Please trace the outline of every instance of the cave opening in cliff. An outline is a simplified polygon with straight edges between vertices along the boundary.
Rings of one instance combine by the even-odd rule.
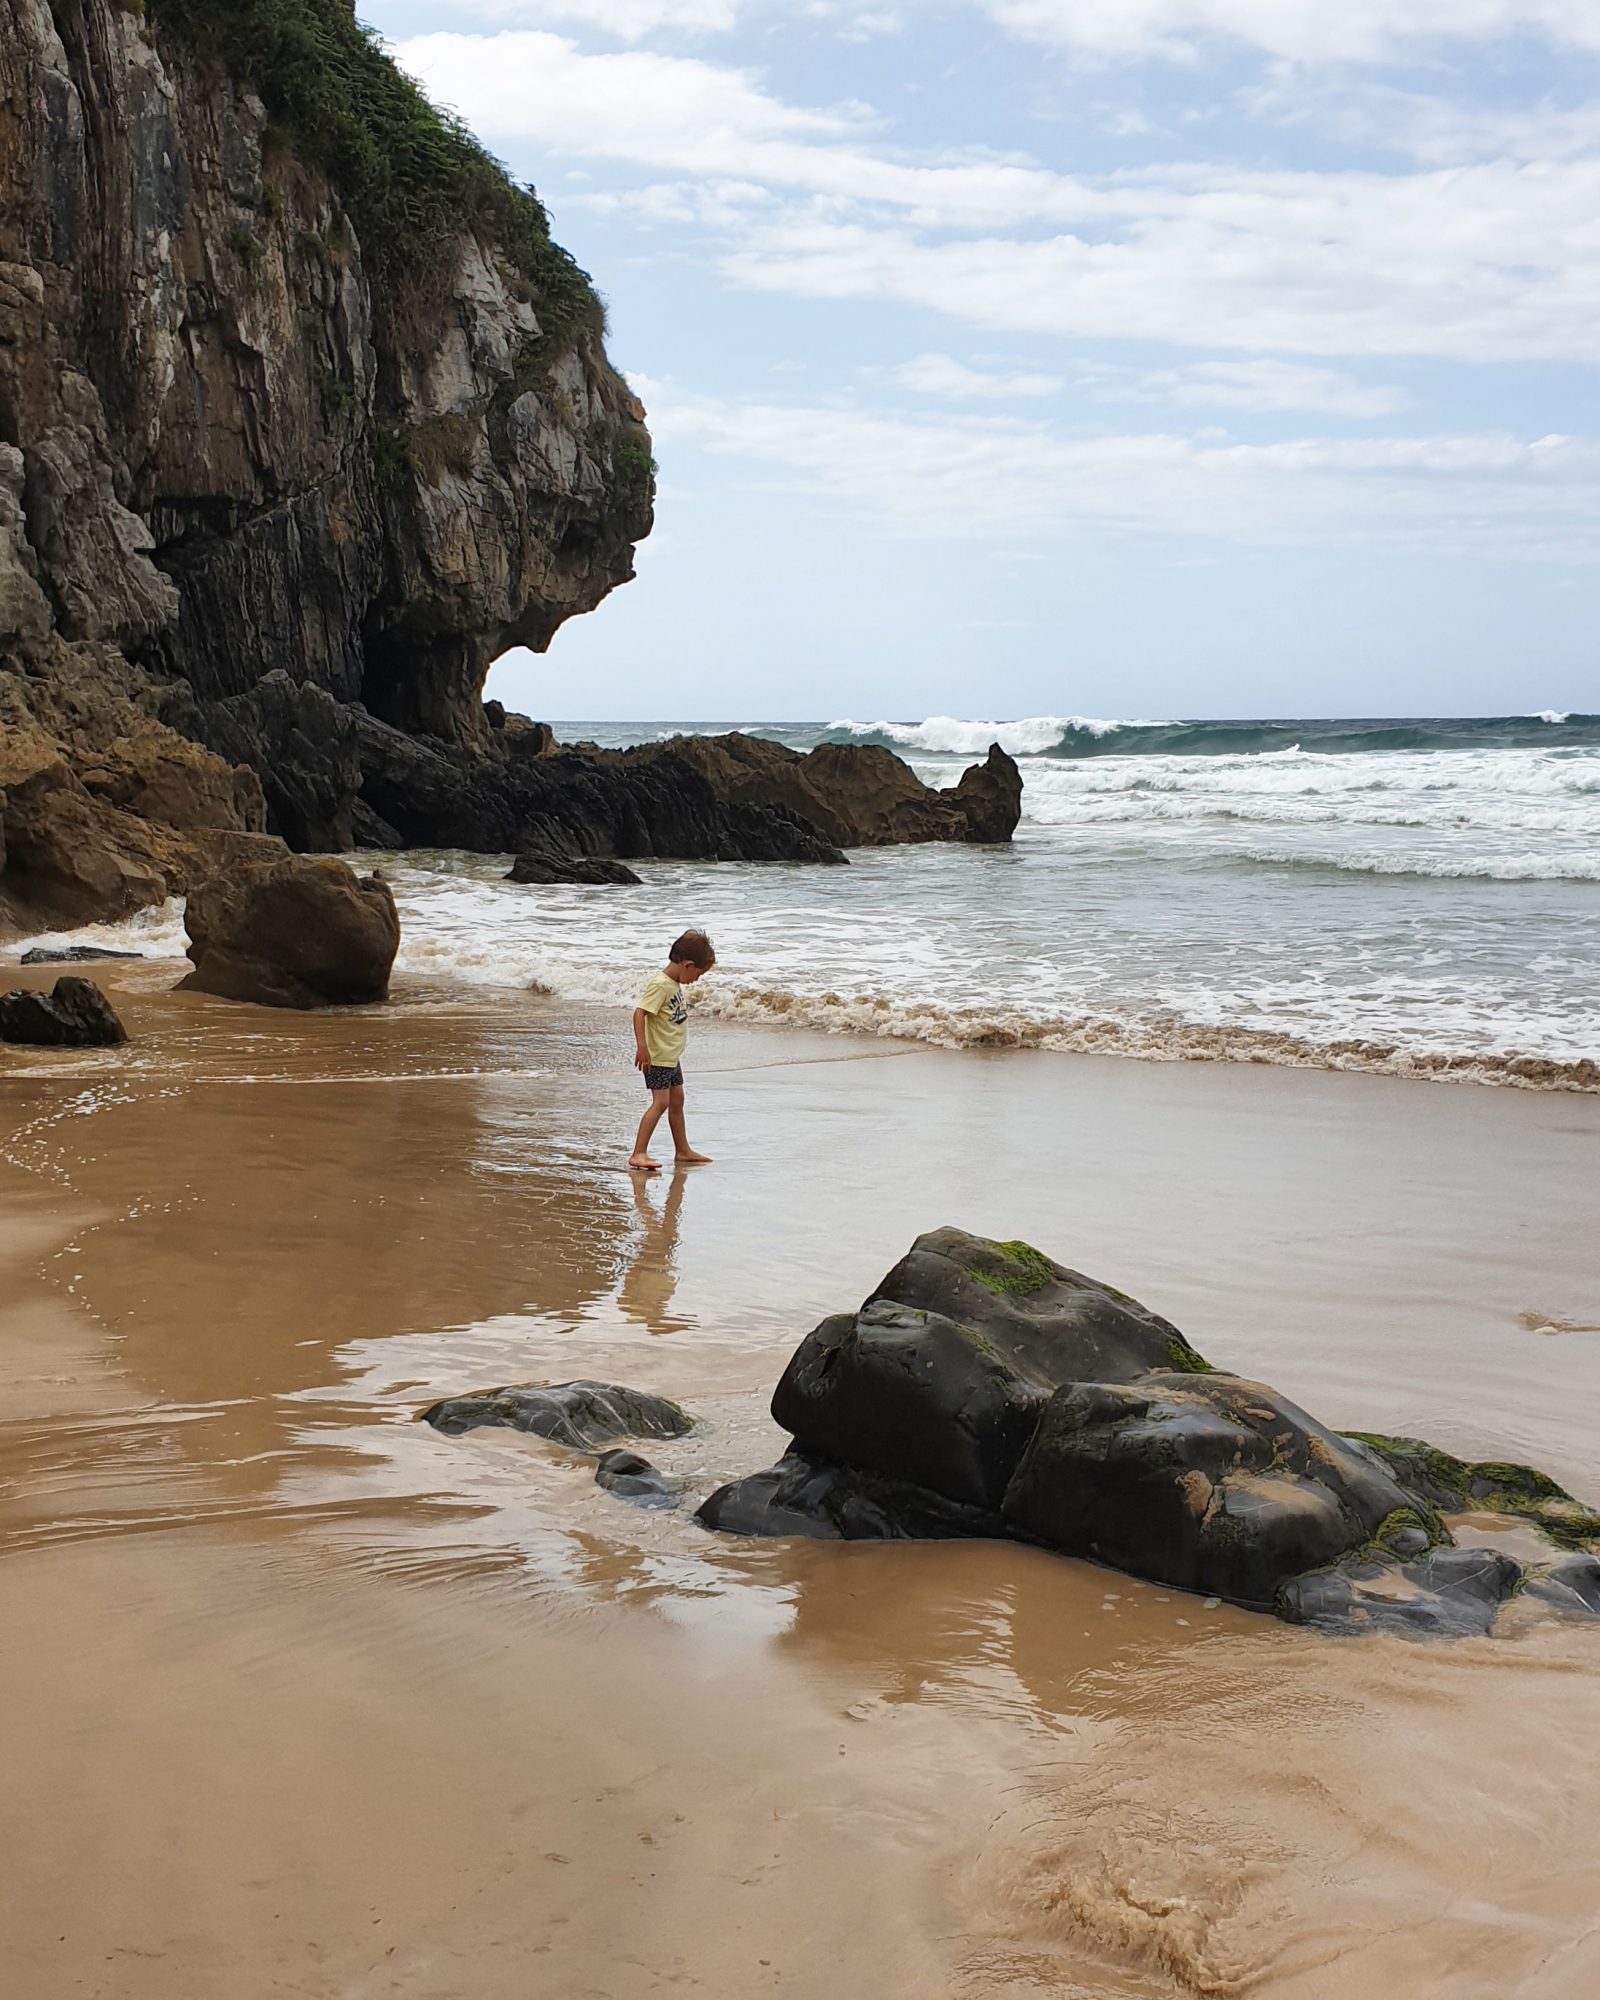
[[[472,741],[483,733],[482,687],[487,665],[482,648],[458,634],[422,635],[400,627],[364,630],[361,699],[371,714],[411,734],[424,734],[452,742]]]

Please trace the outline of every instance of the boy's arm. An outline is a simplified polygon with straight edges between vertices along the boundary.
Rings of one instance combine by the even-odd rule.
[[[648,1050],[645,1038],[646,1011],[641,1007],[636,1007],[633,1013],[632,1020],[636,1046],[635,1067],[642,1070],[648,1066],[649,1061]]]

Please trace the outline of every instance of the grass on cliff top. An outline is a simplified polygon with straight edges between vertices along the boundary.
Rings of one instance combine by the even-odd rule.
[[[355,19],[350,0],[145,0],[159,38],[180,40],[200,56],[219,60],[233,78],[258,92],[277,131],[297,157],[324,174],[356,226],[364,252],[392,287],[428,268],[416,254],[469,228],[499,245],[523,279],[542,330],[541,348],[551,353],[572,345],[583,333],[603,331],[603,308],[585,271],[550,238],[547,212],[532,190],[518,186],[456,116],[434,106],[385,53],[376,35]]]

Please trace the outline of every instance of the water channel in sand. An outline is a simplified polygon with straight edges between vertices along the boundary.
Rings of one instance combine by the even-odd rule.
[[[782,1360],[817,1316],[860,1299],[918,1230],[944,1222],[1033,1240],[1167,1312],[1215,1362],[1266,1378],[1326,1418],[1534,1460],[1597,1499],[1591,1437],[1600,1337],[1534,1330],[1600,1323],[1595,1237],[1600,1101],[1315,1073],[948,1052],[758,1030],[696,1030],[695,1131],[719,1164],[643,1187],[618,1170],[635,1103],[617,1018],[481,990],[468,1002],[416,982],[386,1012],[285,1018],[167,991],[172,969],[145,963],[107,976],[137,1038],[124,1052],[9,1054],[0,1083],[0,1675],[5,1683],[0,1947],[19,1993],[141,2000],[706,1993],[970,2000],[1252,1992],[1283,2000],[1424,1994],[1447,2000],[1576,2000],[1599,1986],[1600,1639],[1532,1622],[1503,1639],[1450,1647],[1328,1640],[1032,1551],[981,1544],[883,1547],[731,1542],[600,1493],[585,1460],[508,1432],[445,1440],[413,1420],[436,1397],[497,1383],[593,1375],[666,1391],[703,1419],[694,1436],[651,1454],[697,1489],[770,1460],[779,1440],[764,1407]]]

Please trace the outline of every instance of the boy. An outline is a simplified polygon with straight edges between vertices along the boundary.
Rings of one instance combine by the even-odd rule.
[[[709,1157],[692,1149],[686,1137],[681,1059],[686,1042],[688,1011],[683,989],[696,981],[716,963],[711,941],[701,932],[690,929],[672,943],[667,966],[648,980],[633,1015],[636,1068],[642,1071],[652,1100],[640,1123],[628,1168],[641,1173],[659,1172],[659,1166],[648,1154],[648,1145],[664,1113],[668,1117],[677,1163],[709,1163]]]

